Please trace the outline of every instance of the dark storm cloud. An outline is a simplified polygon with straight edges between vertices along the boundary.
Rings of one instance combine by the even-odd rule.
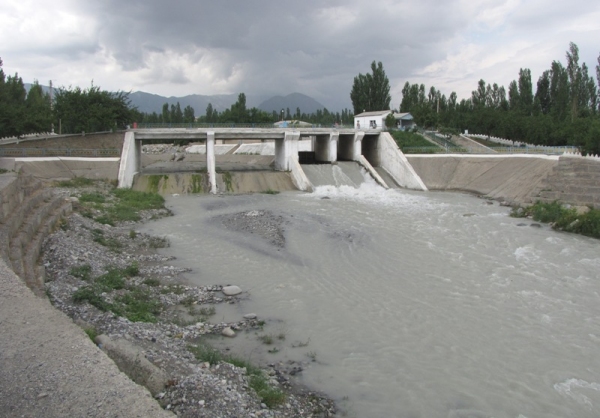
[[[60,83],[86,85],[92,78],[107,89],[141,90],[162,95],[211,94],[244,92],[248,95],[284,95],[297,91],[312,96],[334,111],[350,105],[349,94],[355,75],[369,72],[371,61],[381,61],[392,85],[392,105],[397,108],[401,99],[400,89],[406,81],[434,85],[448,95],[453,89],[462,97],[468,97],[480,78],[507,85],[521,67],[530,67],[535,78],[556,59],[563,59],[570,40],[579,44],[581,62],[595,63],[598,51],[596,39],[600,36],[600,5],[586,0],[573,0],[567,3],[547,0],[423,0],[418,2],[403,0],[310,0],[291,2],[271,1],[143,0],[53,0],[6,0],[0,11],[0,51],[7,67],[12,67],[28,79],[53,79]]]
[[[313,0],[289,3],[269,1],[174,1],[109,1],[78,3],[76,7],[89,16],[96,16],[99,27],[99,41],[126,72],[149,68],[148,52],[168,52],[185,55],[196,62],[210,56],[211,67],[228,79],[236,67],[242,74],[231,86],[232,92],[243,91],[250,94],[286,94],[297,90],[314,96],[331,106],[349,105],[349,93],[353,78],[359,72],[369,72],[372,60],[382,61],[390,79],[399,79],[434,59],[442,57],[444,41],[451,39],[467,18],[459,13],[450,1],[442,3],[425,1],[416,8],[408,2],[321,1]],[[180,77],[180,81],[190,78]]]

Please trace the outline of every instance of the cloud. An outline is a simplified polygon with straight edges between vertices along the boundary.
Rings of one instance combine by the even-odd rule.
[[[240,1],[179,0],[171,2],[155,0],[100,0],[89,2],[58,0],[49,3],[41,0],[7,0],[0,13],[0,54],[9,73],[15,67],[26,81],[53,79],[55,84],[88,86],[91,80],[103,88],[115,90],[140,90],[163,95],[212,94],[244,92],[248,95],[283,95],[298,91],[312,96],[334,111],[350,105],[349,94],[354,76],[368,72],[372,61],[382,61],[392,86],[392,104],[397,107],[400,103],[402,86],[407,81],[434,85],[448,95],[455,90],[462,97],[468,97],[480,78],[505,85],[517,75],[520,67],[529,67],[537,76],[555,59],[563,59],[569,40],[578,43],[583,61],[595,64],[600,6],[579,0],[563,3],[544,0],[450,0],[446,2],[423,0],[417,5],[406,0],[329,0],[308,0],[288,4],[266,0]]]

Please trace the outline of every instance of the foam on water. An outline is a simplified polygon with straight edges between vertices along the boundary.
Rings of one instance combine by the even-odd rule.
[[[590,382],[592,383],[580,379],[572,378],[563,382],[555,384],[554,387],[555,390],[562,395],[569,397],[575,400],[579,403],[586,406],[591,410],[593,406],[592,401],[588,397],[581,393],[574,391],[574,389],[584,389],[596,391],[600,392],[600,383]]]

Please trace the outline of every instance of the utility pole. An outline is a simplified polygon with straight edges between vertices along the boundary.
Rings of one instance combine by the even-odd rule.
[[[50,106],[51,112],[52,114],[53,106],[53,87],[52,80],[50,80],[49,83],[49,87],[50,93],[49,91],[50,97]],[[54,134],[54,124],[52,120],[51,127],[51,134]]]

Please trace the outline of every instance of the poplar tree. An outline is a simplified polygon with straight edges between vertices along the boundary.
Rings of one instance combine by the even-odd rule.
[[[381,62],[376,63],[374,60],[371,65],[372,74],[360,74],[355,77],[350,95],[355,115],[366,111],[372,111],[389,110],[391,100],[389,80],[386,75]]]

